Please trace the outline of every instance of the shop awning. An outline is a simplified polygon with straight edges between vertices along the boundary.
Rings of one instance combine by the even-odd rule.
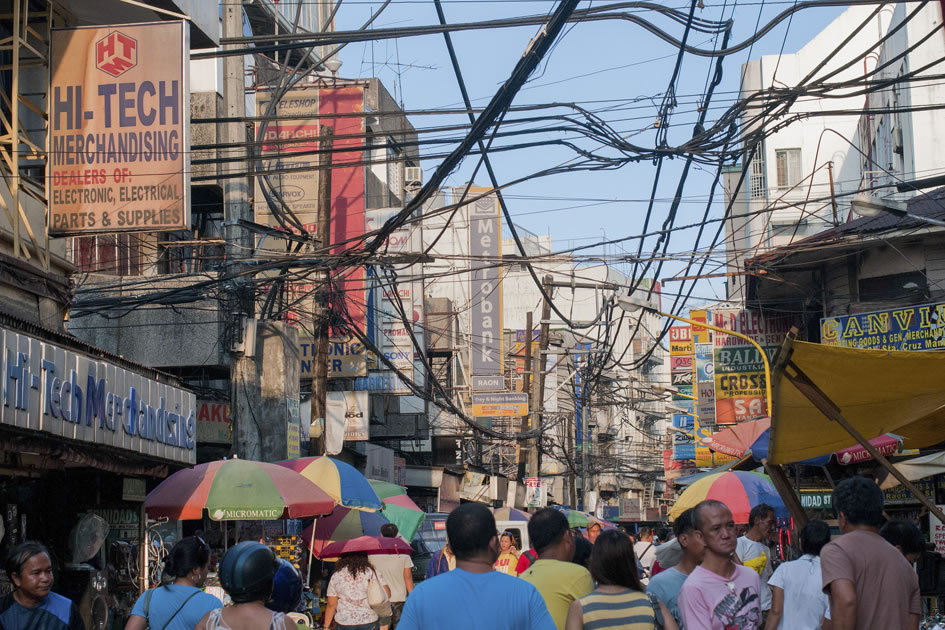
[[[942,473],[945,473],[945,450],[894,464],[895,468],[901,472],[908,480],[914,481]],[[883,489],[888,489],[900,485],[899,480],[889,474],[880,485]]]
[[[848,348],[794,341],[785,345],[778,357],[773,375],[774,413],[772,418],[768,462],[774,464],[798,461],[826,454],[852,446],[857,442],[843,426],[826,415],[822,409],[833,409],[867,440],[890,432],[900,436],[906,449],[925,447],[945,441],[945,352],[871,350]]]

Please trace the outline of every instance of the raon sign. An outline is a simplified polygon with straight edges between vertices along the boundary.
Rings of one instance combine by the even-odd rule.
[[[113,31],[96,43],[95,51],[96,57],[96,68],[116,78],[137,65],[137,51],[138,45],[137,40],[119,31]]]

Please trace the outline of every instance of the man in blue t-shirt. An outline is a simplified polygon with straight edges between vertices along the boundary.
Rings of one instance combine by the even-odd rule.
[[[678,597],[684,583],[690,573],[701,563],[705,553],[704,546],[698,537],[694,535],[693,509],[687,509],[674,522],[674,531],[676,535],[676,542],[682,550],[682,557],[678,564],[667,569],[650,578],[646,591],[654,605],[659,628],[665,627],[664,619],[667,614],[673,617],[680,629],[685,630],[678,604]]]
[[[458,507],[449,516],[446,523],[448,540],[456,559],[456,569],[421,582],[408,597],[398,630],[427,630],[437,628],[453,630],[479,630],[486,627],[492,630],[555,630],[555,625],[540,594],[533,586],[522,580],[493,570],[493,565],[499,554],[499,545],[495,521],[491,512],[481,504],[469,503]]]
[[[6,570],[15,588],[13,592],[0,599],[0,630],[84,630],[84,624],[74,602],[51,591],[53,584],[53,575],[50,557],[45,547],[38,542],[26,541],[10,551],[6,563]]]

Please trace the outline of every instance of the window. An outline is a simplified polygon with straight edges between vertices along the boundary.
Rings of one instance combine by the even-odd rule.
[[[778,149],[776,153],[777,177],[777,186],[780,188],[788,188],[796,186],[801,180],[801,149]]]
[[[860,279],[858,283],[860,301],[865,302],[895,300],[911,298],[915,299],[929,297],[926,274],[922,271],[915,271],[870,278]]]
[[[80,271],[118,276],[137,276],[143,272],[144,261],[143,252],[146,246],[139,234],[122,233],[85,237],[77,237],[73,239],[74,254],[74,262]]]
[[[765,161],[763,157],[763,153],[759,151],[751,162],[749,178],[749,191],[751,199],[764,199],[767,195],[767,188],[765,172]]]

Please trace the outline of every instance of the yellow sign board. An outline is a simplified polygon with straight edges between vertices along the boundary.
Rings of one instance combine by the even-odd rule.
[[[477,417],[515,417],[524,416],[529,413],[528,404],[528,395],[524,393],[479,393],[472,395],[472,416]]]

